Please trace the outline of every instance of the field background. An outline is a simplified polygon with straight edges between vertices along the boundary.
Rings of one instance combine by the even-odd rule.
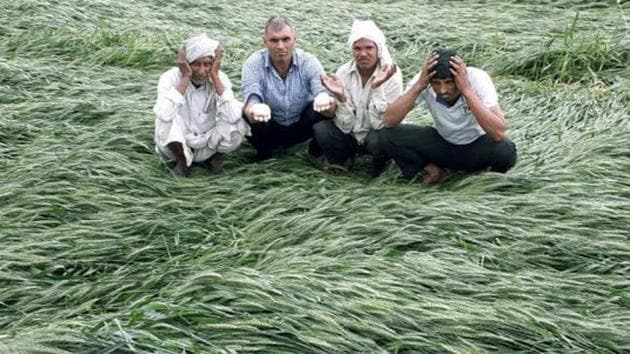
[[[460,353],[505,352],[621,353],[630,351],[630,82],[629,3],[613,1],[281,1],[1,0],[0,25],[0,353],[203,353],[218,352],[305,353],[386,352]],[[262,47],[261,35],[267,17],[284,13],[296,22],[300,47],[317,55],[329,73],[351,57],[346,41],[353,18],[373,18],[386,33],[393,56],[408,81],[430,50],[440,45],[455,48],[470,63],[492,73],[520,160],[510,173],[453,174],[443,185],[432,187],[401,181],[394,167],[377,179],[369,179],[366,161],[349,174],[325,174],[306,163],[304,145],[288,151],[283,157],[256,164],[246,162],[253,151],[249,144],[227,158],[224,173],[210,176],[197,168],[190,179],[176,179],[153,152],[153,106],[158,75],[173,65],[178,47],[189,33],[203,31],[225,43],[224,67],[238,93],[241,65],[250,53]],[[420,108],[411,118],[420,124],[429,123],[428,111]]]

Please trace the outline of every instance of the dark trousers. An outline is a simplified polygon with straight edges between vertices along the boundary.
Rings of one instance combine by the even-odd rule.
[[[309,103],[302,113],[298,121],[288,126],[281,125],[273,120],[265,123],[256,123],[250,124],[251,130],[251,136],[247,138],[257,151],[257,157],[263,159],[270,158],[273,150],[279,148],[286,148],[308,140],[313,137],[313,125],[326,118],[313,110],[312,103]]]
[[[449,169],[469,171],[479,171],[488,168],[492,171],[505,173],[516,164],[517,154],[515,144],[509,139],[495,141],[484,135],[471,143],[463,145],[452,144],[447,141],[432,127],[424,127],[408,124],[404,124],[391,128],[381,129],[380,140],[381,150],[383,154],[394,159],[405,178],[412,179],[430,163]]]
[[[334,123],[331,119],[318,122],[313,127],[313,131],[314,139],[329,163],[343,165],[357,154],[366,152],[375,157],[380,156],[378,134],[375,130],[370,131],[365,140],[363,145],[360,146],[356,139],[350,134],[344,134]]]

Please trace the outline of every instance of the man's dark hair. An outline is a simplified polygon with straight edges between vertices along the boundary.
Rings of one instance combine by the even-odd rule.
[[[434,51],[438,56],[437,63],[434,68],[436,74],[431,78],[438,79],[448,79],[454,77],[450,71],[451,68],[450,63],[450,58],[457,55],[455,51],[447,48],[440,48]]]

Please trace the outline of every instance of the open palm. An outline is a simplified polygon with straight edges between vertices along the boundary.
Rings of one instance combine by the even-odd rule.
[[[341,100],[342,96],[345,100],[344,88],[343,84],[337,75],[325,76],[327,75],[322,75],[321,80],[323,85],[332,93],[339,99]]]

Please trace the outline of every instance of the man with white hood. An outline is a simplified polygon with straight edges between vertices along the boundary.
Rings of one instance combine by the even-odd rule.
[[[351,166],[355,156],[363,150],[373,156],[372,175],[377,177],[386,166],[386,161],[379,152],[379,131],[383,126],[383,112],[403,92],[402,77],[393,62],[386,44],[385,36],[373,21],[363,21],[355,20],[352,26],[348,44],[352,52],[353,59],[341,66],[333,76],[322,76],[323,85],[336,96],[336,114],[333,120],[321,121],[314,125],[314,138],[324,154],[316,162],[324,167],[344,170]]]
[[[183,177],[190,176],[190,167],[193,162],[200,163],[211,172],[218,172],[222,168],[223,154],[235,150],[249,133],[249,127],[241,120],[242,104],[235,99],[228,76],[221,71],[222,50],[218,41],[210,39],[205,33],[187,38],[177,56],[177,66],[162,74],[159,80],[157,100],[153,109],[156,115],[155,134],[156,151],[163,160],[175,161],[174,174]]]

